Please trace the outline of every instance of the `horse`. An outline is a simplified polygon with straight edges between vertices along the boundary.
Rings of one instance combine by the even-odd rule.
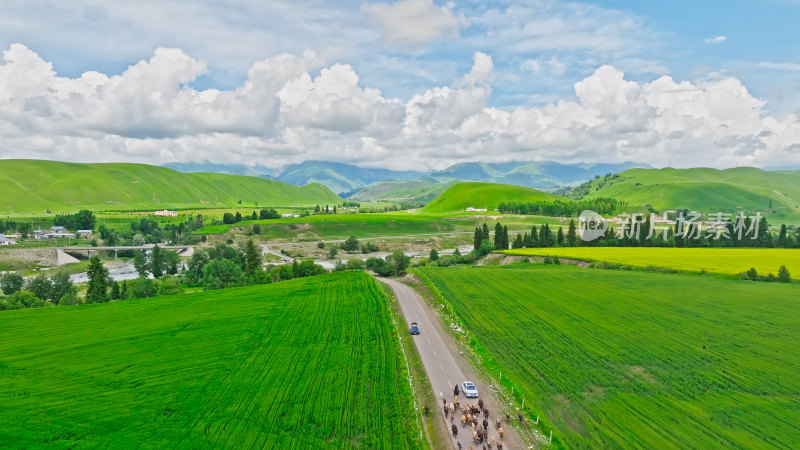
[[[476,443],[480,442],[478,436],[477,431],[473,431],[473,441]]]
[[[482,399],[479,399],[478,403],[479,409],[481,409],[482,410],[484,406],[484,403]]]
[[[499,427],[498,430],[498,434],[501,440],[503,439],[504,435],[504,431],[502,427]]]
[[[487,419],[484,419],[482,423],[483,423],[483,427],[486,429],[488,429],[489,425],[489,423]]]
[[[459,394],[459,389],[458,385],[455,385],[453,390],[454,396],[458,396]]]
[[[500,428],[501,426],[501,419],[499,418],[497,418],[495,424],[496,424],[496,428]]]
[[[451,426],[452,433],[454,438],[457,437],[458,431],[457,425],[453,424]]]

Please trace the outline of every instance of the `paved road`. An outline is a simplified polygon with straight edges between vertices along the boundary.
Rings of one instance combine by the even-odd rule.
[[[443,415],[441,395],[450,402],[453,398],[453,388],[457,383],[460,389],[465,377],[450,350],[424,310],[424,301],[417,293],[403,283],[390,279],[378,278],[383,282],[390,286],[394,291],[408,326],[413,322],[417,322],[422,333],[414,338],[417,348],[437,399],[436,412]],[[459,441],[464,449],[468,449],[470,444],[477,448],[473,442],[471,428],[461,426],[459,412],[456,422],[459,433],[456,441],[449,432],[454,449]],[[478,399],[466,399],[461,393],[460,398],[462,403],[472,404],[476,403]],[[487,390],[481,391],[481,384],[476,382],[481,397],[485,399]],[[493,423],[489,425],[490,436],[497,434]],[[449,418],[446,422],[448,432],[451,428]],[[504,448],[509,448],[507,444]]]

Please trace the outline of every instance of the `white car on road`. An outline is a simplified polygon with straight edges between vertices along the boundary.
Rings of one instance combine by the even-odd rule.
[[[462,383],[462,391],[467,398],[476,398],[479,396],[478,391],[474,384],[470,381],[466,381]]]

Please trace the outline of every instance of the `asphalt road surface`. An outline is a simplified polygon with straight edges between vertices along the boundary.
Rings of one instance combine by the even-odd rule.
[[[393,289],[405,319],[408,331],[411,322],[417,322],[421,334],[414,337],[417,348],[437,399],[437,404],[433,412],[442,416],[444,413],[442,407],[442,397],[450,403],[453,399],[453,389],[456,383],[461,391],[461,385],[466,378],[440,333],[425,310],[424,301],[416,292],[406,285],[395,280],[380,278],[379,280],[385,283]],[[453,447],[457,449],[457,442],[461,443],[463,449],[468,449],[471,444],[475,448],[481,448],[479,444],[474,444],[471,427],[462,427],[460,420],[461,412],[456,415],[455,423],[458,429],[458,437],[453,439],[449,417],[446,421],[446,425]],[[498,435],[493,420],[498,417],[496,406],[493,412],[490,408],[489,436]],[[488,402],[487,396],[489,389],[483,389],[479,380],[469,380],[475,383],[481,398]],[[462,404],[476,404],[478,399],[466,399],[462,393],[458,396]],[[509,429],[504,429],[506,436],[504,449],[509,448]],[[496,405],[496,401],[491,401],[491,406]],[[481,422],[484,417],[480,416]]]

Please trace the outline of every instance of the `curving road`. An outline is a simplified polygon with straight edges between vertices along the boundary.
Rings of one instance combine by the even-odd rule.
[[[453,398],[453,388],[457,383],[460,389],[462,383],[466,378],[439,331],[438,324],[434,324],[432,319],[426,311],[426,306],[422,298],[408,286],[393,279],[377,278],[393,289],[408,327],[411,322],[417,322],[422,333],[414,337],[415,343],[437,399],[436,413],[443,415],[441,397],[445,398],[449,403]],[[473,443],[471,427],[462,427],[460,420],[460,412],[455,420],[458,430],[457,438],[453,438],[452,433],[449,433],[453,447],[457,449],[457,443],[461,443],[463,449],[468,449],[470,445],[476,448],[480,446]],[[497,416],[496,402],[488,396],[489,390],[484,388],[478,380],[471,379],[476,385],[482,398],[490,410],[489,436],[497,436],[494,420]],[[463,393],[459,396],[462,404],[476,404],[478,399],[465,399]],[[509,448],[509,427],[505,427],[506,435],[504,441],[505,449]],[[450,419],[446,419],[448,432],[451,428]]]

